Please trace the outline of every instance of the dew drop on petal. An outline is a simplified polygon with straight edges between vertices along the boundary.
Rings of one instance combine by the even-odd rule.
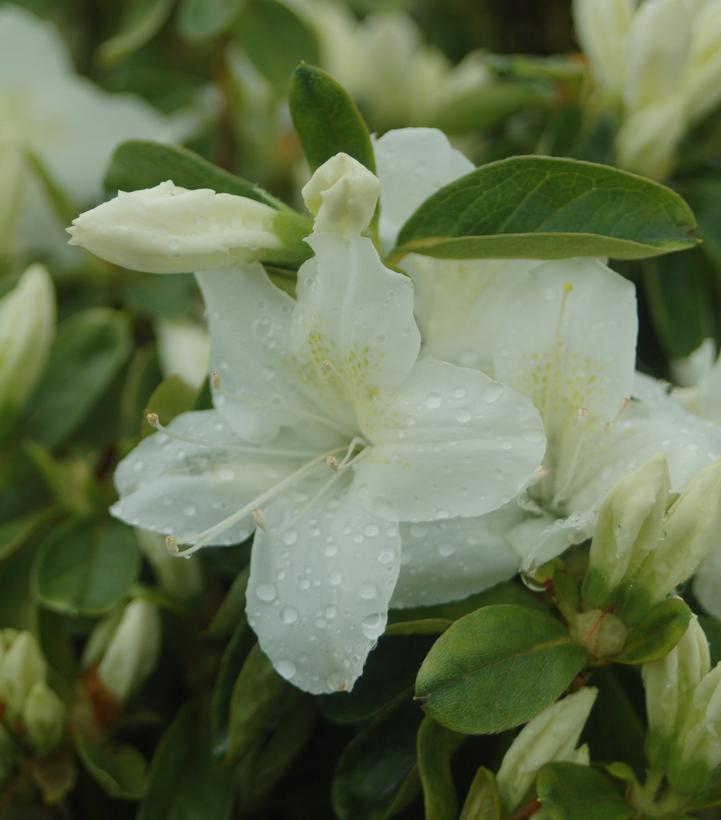
[[[442,402],[441,396],[436,393],[429,393],[426,398],[425,402],[426,406],[430,409],[435,409],[441,406]]]
[[[269,584],[259,584],[256,588],[256,595],[261,601],[268,602],[272,602],[276,597],[276,590],[274,586]]]
[[[493,384],[486,388],[483,394],[483,399],[487,404],[491,404],[497,401],[501,396],[503,392],[503,387],[499,384]]]
[[[361,630],[364,636],[370,640],[375,640],[382,634],[384,627],[384,616],[380,613],[373,613],[362,620],[361,625]]]
[[[365,583],[361,585],[359,591],[360,597],[365,600],[370,600],[377,596],[377,590],[374,584],[370,583]]]
[[[283,543],[289,546],[295,544],[298,540],[298,533],[295,529],[290,529],[285,531],[282,535],[282,539]]]
[[[296,673],[296,666],[292,661],[283,659],[277,662],[276,667],[277,672],[285,679],[290,679],[294,677]]]
[[[284,607],[281,611],[281,617],[284,623],[290,625],[298,621],[298,612],[295,608],[291,607]]]

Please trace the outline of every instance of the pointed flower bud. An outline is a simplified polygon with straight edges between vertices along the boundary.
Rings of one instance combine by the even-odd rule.
[[[373,216],[380,192],[380,184],[378,178],[357,160],[344,153],[339,153],[329,159],[318,168],[302,190],[302,195],[308,209],[315,217],[314,229],[316,233],[335,233],[347,236],[358,236],[368,227]]]
[[[42,265],[36,264],[27,269],[14,289],[0,300],[0,431],[10,423],[30,395],[45,367],[55,329],[55,297],[52,281],[47,271]]]
[[[588,752],[575,748],[597,694],[596,688],[583,688],[548,707],[530,721],[516,737],[504,757],[497,776],[498,787],[505,811],[509,813],[519,806],[531,787],[540,768],[549,762],[582,762],[588,759]]]
[[[5,653],[0,666],[0,700],[4,703],[11,717],[20,717],[26,700],[32,688],[36,683],[44,681],[46,676],[46,663],[34,638],[30,632],[20,632]]]
[[[227,268],[258,259],[284,259],[300,238],[285,229],[293,214],[277,211],[268,205],[249,198],[204,189],[188,190],[167,181],[152,188],[130,192],[119,192],[115,198],[77,216],[68,232],[72,235],[69,244],[80,246],[103,259],[133,270],[156,273],[177,273]],[[300,230],[305,221],[297,215]]]
[[[108,645],[98,669],[98,677],[110,693],[121,702],[125,702],[142,684],[152,671],[156,663],[160,649],[161,629],[160,618],[156,607],[147,601],[137,598],[126,606],[119,623]]]
[[[24,704],[22,720],[27,730],[28,739],[37,753],[44,755],[51,753],[61,743],[67,713],[64,705],[52,689],[43,681],[39,681],[32,687]]]

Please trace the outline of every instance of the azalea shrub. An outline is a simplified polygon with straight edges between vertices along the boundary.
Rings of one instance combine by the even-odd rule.
[[[554,820],[717,817],[721,804],[721,367],[718,362],[721,198],[721,2],[717,0],[581,0],[536,4],[459,3],[460,15],[437,3],[282,0],[133,0],[122,7],[96,0],[38,1],[0,7],[0,816],[15,820],[110,817],[149,820],[298,819]]]

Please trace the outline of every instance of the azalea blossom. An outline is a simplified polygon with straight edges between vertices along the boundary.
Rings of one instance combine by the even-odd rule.
[[[105,93],[75,72],[66,46],[53,26],[15,5],[5,5],[0,12],[0,174],[2,178],[0,197],[0,251],[29,248],[51,252],[63,248],[62,224],[49,203],[33,166],[38,162],[52,180],[75,202],[84,203],[98,199],[102,192],[102,178],[112,151],[122,142],[130,138],[164,140],[178,138],[180,123],[174,123],[136,96]]]
[[[181,414],[165,429],[151,416],[159,432],[143,441],[118,467],[116,481],[121,498],[112,512],[134,526],[166,533],[171,546],[187,545],[185,556],[207,545],[230,545],[246,539],[255,529],[246,612],[262,646],[280,674],[311,693],[349,689],[360,674],[367,654],[383,631],[402,560],[412,569],[415,559],[412,541],[407,552],[399,526],[481,515],[503,505],[523,488],[540,463],[545,443],[539,414],[528,399],[479,371],[420,356],[420,335],[413,314],[413,285],[407,277],[384,266],[371,240],[359,235],[372,216],[377,190],[351,162],[349,173],[359,197],[373,198],[365,209],[350,195],[347,215],[339,206],[348,193],[335,172],[350,165],[341,155],[320,168],[305,190],[310,208],[320,218],[307,241],[315,254],[298,271],[297,301],[273,286],[260,263],[197,273],[208,311],[214,410]],[[318,179],[329,183],[325,192],[318,192]],[[462,563],[451,572],[465,573]]]

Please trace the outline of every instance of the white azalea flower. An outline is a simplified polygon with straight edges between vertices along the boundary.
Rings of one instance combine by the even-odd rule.
[[[215,410],[184,414],[159,433],[143,441],[118,468],[116,481],[121,497],[113,513],[135,526],[167,533],[174,541],[191,545],[184,555],[206,546],[239,543],[256,528],[247,601],[248,620],[279,673],[311,693],[349,689],[362,670],[366,656],[385,627],[387,611],[401,564],[400,522],[422,522],[472,516],[496,509],[518,493],[540,463],[544,441],[539,415],[528,400],[482,373],[429,358],[418,360],[421,338],[413,316],[413,289],[410,279],[383,266],[370,239],[319,230],[307,240],[315,255],[298,270],[297,301],[274,287],[259,264],[197,274],[209,315]],[[358,203],[376,193],[359,177],[359,194],[349,200],[349,214],[373,212]],[[332,187],[338,182],[324,165],[315,173]],[[332,212],[339,225],[350,224],[334,202]],[[317,185],[307,189],[314,199]]]
[[[112,151],[123,141],[131,138],[163,140],[177,136],[175,126],[148,104],[133,96],[105,93],[75,72],[65,45],[52,25],[13,5],[6,5],[0,12],[0,172],[3,181],[0,193],[0,251],[15,250],[12,243],[35,250],[56,250],[64,245],[62,226],[51,208],[29,163],[28,152],[38,159],[55,182],[78,203],[99,198],[102,192],[102,177]]]

